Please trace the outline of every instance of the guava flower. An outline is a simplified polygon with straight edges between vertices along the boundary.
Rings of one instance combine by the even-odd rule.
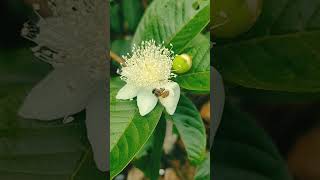
[[[52,120],[60,118],[73,119],[68,117],[85,109],[86,111],[86,119],[87,135],[94,153],[94,157],[97,167],[104,172],[108,169],[108,157],[107,122],[107,96],[108,92],[106,87],[107,63],[106,55],[107,35],[106,25],[107,19],[107,1],[103,0],[77,1],[50,0],[47,5],[51,15],[45,18],[35,12],[38,16],[38,21],[35,23],[27,22],[22,30],[22,36],[38,44],[32,50],[35,56],[44,61],[52,65],[53,69],[51,73],[37,84],[27,96],[18,113],[21,117],[43,120]],[[33,8],[40,9],[40,5],[34,4]]]
[[[117,99],[127,100],[137,97],[137,104],[141,117],[152,111],[157,104],[158,100],[165,108],[168,114],[172,115],[175,111],[180,97],[180,88],[178,83],[169,80],[176,75],[171,70],[174,57],[173,52],[165,47],[161,44],[156,44],[155,40],[143,41],[140,46],[133,46],[132,53],[123,57],[126,62],[122,64],[122,68],[119,72],[121,79],[127,83],[119,91],[116,96]]]

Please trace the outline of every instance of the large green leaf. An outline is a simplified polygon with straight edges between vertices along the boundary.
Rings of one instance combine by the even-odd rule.
[[[152,138],[149,139],[148,144],[145,145],[143,150],[147,153],[147,154],[135,161],[134,165],[144,172],[145,176],[151,179],[152,180],[157,180],[159,177],[159,172],[163,150],[163,146],[166,130],[166,120],[163,115],[154,133],[153,134]]]
[[[140,20],[142,16],[144,11],[142,1],[140,0],[122,0],[122,9],[123,15],[127,28],[131,31],[135,31],[136,27],[137,27]]]
[[[204,161],[197,167],[196,171],[195,180],[210,180],[210,153],[207,153],[207,157],[206,157],[205,161]]]
[[[210,18],[210,10],[209,1],[201,1],[199,10],[191,6],[195,2],[192,0],[155,0],[148,8],[141,21],[134,36],[133,41],[134,44],[139,44],[144,40],[148,40],[153,39],[159,43],[163,42],[165,46],[173,45],[172,49],[176,54],[183,53],[187,53],[193,57],[193,64],[192,68],[188,73],[178,76],[177,79],[181,87],[191,91],[200,92],[210,92],[210,56],[209,52],[210,44],[208,39],[198,34],[208,25]]]
[[[123,31],[122,28],[123,28],[122,25],[122,21],[120,13],[121,8],[119,3],[117,2],[112,2],[110,6],[110,29],[111,31],[119,33]]]
[[[148,140],[152,134],[154,130],[157,125],[163,110],[163,106],[157,105],[153,111],[147,115],[142,117],[139,113],[137,107],[135,100],[117,100],[115,97],[118,91],[124,84],[124,82],[117,78],[111,80],[110,85],[110,100],[110,144],[110,177],[112,178],[123,170],[139,151]]]
[[[192,101],[183,95],[181,95],[176,111],[171,118],[185,146],[190,162],[194,164],[198,164],[202,162],[206,155],[206,134],[204,125],[198,110],[192,102]]]
[[[10,84],[19,84],[34,83],[38,81],[45,76],[50,69],[50,65],[45,63],[38,60],[33,56],[32,51],[27,48],[22,48],[20,49],[4,49],[0,50],[0,81],[1,85]]]
[[[239,38],[230,42],[223,42],[218,41],[216,47],[214,47],[216,68],[222,73],[225,80],[247,87],[253,88],[294,92],[313,92],[320,91],[320,54],[319,56],[320,45],[319,41],[320,37],[320,0],[314,0],[306,1],[304,0],[270,0],[264,1],[263,10],[261,16],[256,24],[250,32]]]
[[[185,89],[189,90],[194,91],[209,93],[210,91],[210,41],[203,35],[199,34],[197,37],[192,40],[182,52],[185,53],[189,54],[192,58],[192,68],[187,73],[180,75],[178,75],[176,79],[180,86]]]
[[[319,102],[320,98],[320,92],[310,93],[286,92],[280,91],[270,91],[257,89],[247,88],[241,86],[239,87],[228,88],[228,93],[238,97],[240,98],[242,102],[245,102],[259,104],[270,105],[275,106],[273,105],[295,104],[314,103]]]
[[[216,135],[213,148],[211,152],[211,175],[214,179],[233,180],[235,179],[240,180],[289,180],[291,179],[286,166],[276,148],[273,144],[271,140],[257,124],[245,114],[236,109],[229,104],[226,104],[221,125]]]
[[[111,50],[116,53],[120,56],[124,56],[125,55],[129,52],[130,52],[131,48],[131,39],[127,40],[129,39],[122,40],[122,39],[120,40],[114,40],[111,44]]]
[[[87,141],[85,131],[84,120],[81,114],[77,115],[72,123],[67,124],[63,124],[61,120],[48,122],[44,122],[33,120],[28,120],[17,116],[17,111],[25,96],[31,88],[30,86],[20,86],[13,87],[3,86],[1,87],[11,91],[5,95],[0,96],[0,179],[7,180],[39,180],[46,179],[50,180],[71,179],[73,180],[84,179],[89,176],[96,177],[96,179],[105,179],[105,175],[96,168],[91,155],[90,147]]]
[[[203,30],[210,20],[210,11],[209,0],[204,1],[200,4],[200,8],[196,10],[192,6],[193,0],[154,0],[148,8],[145,13],[138,27],[133,40],[133,44],[140,44],[144,40],[148,40],[153,39],[159,43],[163,42],[167,47],[169,44],[173,44],[173,51],[178,54],[193,38]]]

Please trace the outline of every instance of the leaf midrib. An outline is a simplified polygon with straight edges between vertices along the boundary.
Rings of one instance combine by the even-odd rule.
[[[178,79],[182,77],[183,77],[183,81],[184,79],[185,78],[186,78],[190,76],[195,76],[201,74],[205,74],[209,73],[210,75],[210,71],[207,70],[207,71],[196,72],[190,73],[183,75],[178,76],[179,78]],[[203,91],[208,91],[208,89],[202,88],[196,88],[198,89],[192,88],[194,89],[189,89],[188,90]],[[182,87],[186,89],[188,88],[185,88],[183,85]]]
[[[259,43],[263,41],[278,39],[287,38],[298,38],[304,35],[311,35],[309,34],[319,33],[320,35],[320,30],[314,30],[310,31],[305,31],[293,32],[285,34],[279,34],[267,35],[259,37],[251,38],[252,39],[243,40],[235,42],[228,43],[220,45],[218,45],[215,47],[222,48],[226,48],[234,46],[238,46],[244,44],[250,44]]]
[[[211,3],[206,3],[206,5],[200,9],[198,13],[193,14],[192,18],[188,19],[184,25],[177,31],[173,34],[172,35],[169,40],[165,41],[165,44],[167,47],[176,36],[178,34],[187,26],[189,25],[191,21],[193,21],[195,16],[199,13],[206,9],[210,4]],[[188,43],[187,42],[183,48],[182,47],[180,51],[174,53],[176,53],[176,54],[180,53],[188,47],[188,45],[192,42],[192,38]],[[202,27],[200,31],[194,36],[194,38],[197,37],[198,33],[199,35],[204,28],[205,30],[205,28],[210,22],[210,18],[208,18],[206,25]],[[150,7],[148,10],[152,10]],[[170,1],[167,1],[167,5],[168,3]],[[143,19],[145,18],[144,16]]]
[[[201,12],[206,9],[208,5],[209,7],[209,4],[208,4],[205,6],[198,12],[193,15],[193,17],[188,20],[187,23],[184,24],[176,33],[171,36],[169,41],[165,44],[168,45],[170,44],[168,43],[172,43],[171,42],[176,36],[178,34],[187,26],[189,25],[192,20],[194,20],[194,18],[197,14]],[[210,23],[210,19],[209,17],[205,26],[203,26],[201,30],[194,36],[194,38],[197,37],[198,33],[199,35],[204,28],[205,30],[206,25],[208,25]],[[191,40],[177,53],[180,53],[188,47],[188,45],[193,41]]]
[[[68,173],[61,173],[55,172],[57,173],[47,172],[39,172],[29,171],[15,170],[11,170],[2,168],[1,170],[0,168],[0,172],[13,173],[25,174],[34,175],[49,175],[47,176],[61,175],[70,176],[70,174]],[[61,152],[53,153],[49,153],[38,155],[39,154],[29,155],[23,155],[13,156],[16,157],[37,157],[41,156],[45,157],[49,155],[67,154],[78,153],[84,152],[82,151],[69,151],[67,152]],[[73,176],[77,175],[77,174],[81,168],[82,164],[83,165],[82,161],[85,161],[87,157],[85,156],[83,156],[80,163],[76,168],[75,172],[73,172],[71,176]],[[87,150],[88,152],[90,148],[87,148]]]
[[[89,156],[90,148],[86,148],[88,149],[84,152],[83,158],[82,156],[79,164],[75,169],[71,176],[70,175],[70,180],[74,180],[76,176],[80,170],[82,166],[85,162],[86,160]]]
[[[132,122],[136,114],[137,113],[138,113],[137,109],[135,108],[134,112],[130,117],[129,119],[132,121],[128,121],[128,122],[123,132],[119,137],[115,142],[113,146],[114,147],[110,147],[110,151],[111,153],[114,148],[118,143],[121,138],[122,140],[122,138],[125,133],[124,132],[126,132],[126,131]]]
[[[148,136],[147,140],[140,146],[136,152],[129,160],[130,161],[127,161],[126,165],[122,167],[122,170],[121,168],[120,172],[124,170],[130,162],[134,159],[136,154],[138,154],[148,141],[152,135],[156,128],[154,128]],[[115,178],[113,177],[115,176],[111,176],[112,172],[111,170],[110,173],[111,179]],[[161,113],[162,114],[164,109],[165,108],[161,107],[162,108]],[[123,133],[119,139],[120,140],[125,133]],[[158,124],[160,119],[159,119],[157,123]],[[114,144],[117,146],[118,143]],[[126,129],[130,126],[128,125]],[[157,127],[157,126],[158,125],[154,126]],[[135,113],[134,116],[136,115]],[[129,124],[131,124],[130,122]],[[124,132],[126,132],[125,130]]]

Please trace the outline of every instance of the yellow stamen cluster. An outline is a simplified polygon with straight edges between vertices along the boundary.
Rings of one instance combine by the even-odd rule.
[[[161,86],[162,84],[170,81],[169,79],[175,76],[171,71],[173,58],[174,58],[172,50],[166,48],[163,44],[157,45],[154,40],[149,40],[151,41],[146,41],[142,42],[140,46],[134,46],[132,50],[132,54],[127,54],[129,55],[123,57],[125,61],[119,74],[121,75],[121,79],[125,81],[129,84],[132,84],[138,87],[149,87],[153,88]]]

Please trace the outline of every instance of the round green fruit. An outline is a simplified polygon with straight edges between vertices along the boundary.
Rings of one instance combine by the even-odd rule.
[[[259,16],[261,12],[262,6],[262,0],[214,0],[211,4],[211,18],[213,29],[211,32],[211,35],[216,38],[233,38],[243,33],[248,31],[255,23]]]
[[[192,65],[192,59],[189,55],[185,54],[181,54],[181,55],[176,56],[173,61],[173,67],[172,65],[173,71],[174,73],[181,74],[185,73],[191,69]]]

